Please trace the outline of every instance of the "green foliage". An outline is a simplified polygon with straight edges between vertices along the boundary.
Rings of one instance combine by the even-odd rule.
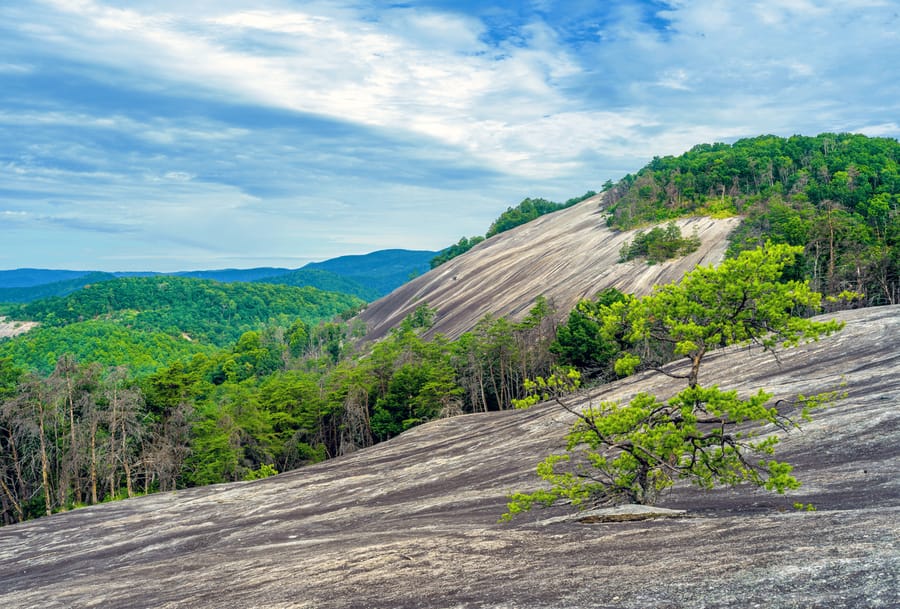
[[[20,379],[23,375],[23,371],[13,363],[13,359],[7,356],[0,356],[0,401],[12,397],[16,393]]]
[[[476,412],[509,408],[515,400],[525,398],[524,384],[527,379],[550,375],[553,362],[550,346],[556,334],[553,308],[545,298],[539,296],[523,322],[513,324],[508,320],[487,315],[478,322],[473,330],[462,335],[455,343],[453,358],[460,384],[465,390],[468,408]]]
[[[182,487],[249,479],[273,470],[284,471],[352,451],[392,437],[413,426],[439,417],[511,406],[512,400],[525,397],[524,379],[552,377],[549,345],[555,335],[554,311],[546,299],[539,297],[521,323],[485,317],[475,332],[454,343],[437,336],[426,340],[436,312],[423,303],[386,338],[363,353],[354,353],[359,323],[336,320],[315,324],[280,314],[268,324],[246,330],[220,350],[183,337],[142,331],[116,322],[133,318],[110,307],[104,318],[40,329],[2,344],[14,351],[12,357],[0,357],[0,479],[11,488],[12,500],[0,504],[0,522],[9,523],[78,505]],[[39,434],[41,416],[48,431],[43,435],[50,465],[45,492],[42,480]],[[141,341],[186,347],[187,351],[155,352]],[[20,371],[18,363],[33,357],[35,373]]]
[[[655,222],[694,212],[718,199],[718,205],[730,200],[735,211],[742,213],[756,200],[778,195],[803,195],[815,204],[824,201],[834,201],[852,210],[876,194],[897,194],[900,190],[900,174],[898,170],[900,143],[890,138],[870,138],[862,135],[825,133],[815,137],[795,136],[788,138],[765,136],[740,140],[732,144],[700,144],[680,156],[656,157],[635,175],[627,175],[610,192],[611,224],[622,228],[632,227],[645,222]]]
[[[574,504],[618,502],[651,503],[678,479],[686,479],[702,488],[748,483],[780,493],[799,487],[790,465],[771,458],[779,437],[761,435],[769,424],[786,431],[798,425],[767,404],[772,396],[762,390],[748,397],[698,384],[701,361],[711,350],[730,345],[757,344],[768,350],[795,345],[840,330],[841,323],[816,321],[795,314],[818,310],[822,297],[809,289],[807,282],[781,281],[782,272],[803,248],[771,244],[724,262],[719,268],[698,267],[677,284],[662,286],[645,298],[627,297],[596,309],[597,320],[608,339],[622,338],[633,346],[617,360],[617,372],[632,372],[650,354],[649,343],[662,343],[670,347],[658,351],[688,359],[688,369],[666,369],[662,372],[687,381],[687,387],[666,401],[642,392],[626,404],[607,402],[577,412],[557,397],[557,402],[578,418],[566,438],[567,455],[552,455],[539,465],[538,474],[550,486],[535,492],[511,494],[506,520],[536,504],[548,505],[565,498]],[[799,397],[804,406],[802,414],[836,398],[829,392],[816,398]]]
[[[375,395],[371,424],[371,432],[377,440],[386,440],[419,423],[458,412],[460,407],[458,403],[462,390],[458,385],[452,362],[452,345],[439,337],[430,342],[424,341],[419,334],[430,327],[434,311],[422,304],[393,332],[389,339],[376,345],[367,363],[366,371],[373,384],[370,393]]]
[[[612,371],[612,365],[621,351],[621,337],[615,337],[611,340],[603,334],[600,313],[602,308],[625,299],[625,295],[614,288],[609,288],[598,294],[595,300],[581,300],[570,313],[566,322],[557,328],[555,339],[550,346],[550,351],[557,356],[561,364],[576,367],[589,377],[610,380],[616,376]]]
[[[185,334],[192,340],[220,346],[234,342],[246,331],[259,329],[265,324],[280,317],[299,318],[310,325],[331,318],[347,309],[360,306],[363,301],[347,295],[323,292],[315,289],[265,284],[227,283],[180,277],[134,277],[117,279],[89,286],[64,298],[55,298],[33,302],[22,306],[14,317],[39,321],[46,326],[61,326],[94,319],[113,321],[134,329],[165,332],[175,336]]]
[[[470,238],[463,237],[455,244],[443,250],[430,261],[430,267],[433,269],[454,258],[465,253],[486,239],[480,236],[474,236]]]
[[[114,322],[93,320],[59,327],[39,327],[11,339],[0,341],[0,357],[7,357],[22,367],[46,373],[52,371],[58,359],[65,354],[72,354],[78,361],[95,362],[107,367],[126,366],[133,374],[144,374],[153,372],[177,360],[189,359],[197,354],[211,354],[215,348],[161,332],[135,330]]]
[[[651,353],[650,344],[669,345],[674,356],[686,358],[691,366],[684,376],[692,386],[697,383],[700,364],[706,354],[720,346],[757,344],[770,351],[779,345],[788,347],[835,332],[843,326],[835,321],[815,321],[796,314],[819,311],[822,295],[813,291],[805,281],[781,281],[782,274],[803,248],[770,244],[765,247],[743,252],[737,258],[724,261],[719,267],[697,267],[678,283],[659,287],[648,297],[617,302],[599,313],[607,336],[623,336],[638,347],[631,357],[640,357],[650,367],[661,366],[658,354]]]
[[[541,198],[534,199],[526,198],[515,207],[508,208],[491,225],[485,236],[488,238],[529,222],[541,216],[570,207],[597,194],[593,191],[589,191],[582,196],[570,199],[563,203],[557,203]]]
[[[695,235],[688,238],[683,237],[680,228],[673,222],[669,222],[664,229],[658,226],[653,228],[648,232],[638,231],[631,242],[624,244],[620,252],[620,263],[637,258],[645,258],[648,264],[658,263],[675,257],[684,256],[697,250],[700,245],[700,239]]]
[[[262,464],[258,469],[249,471],[244,477],[244,481],[257,480],[273,476],[279,473],[272,464]]]
[[[577,414],[578,420],[566,437],[568,454],[564,460],[557,454],[545,460],[539,468],[539,476],[552,485],[533,499],[521,493],[510,498],[517,507],[509,513],[520,511],[535,501],[548,505],[565,497],[578,507],[586,503],[627,503],[650,504],[679,478],[685,478],[702,488],[746,482],[781,493],[799,486],[789,464],[770,459],[778,439],[773,436],[757,440],[758,427],[745,432],[732,430],[731,426],[742,421],[768,422],[787,428],[786,420],[774,409],[764,407],[771,395],[761,391],[746,399],[740,399],[735,392],[724,392],[716,388],[689,387],[665,403],[646,393],[639,394],[627,404],[604,402]],[[568,471],[556,471],[560,464],[571,466]]]
[[[526,394],[523,399],[512,399],[512,406],[517,409],[523,409],[528,408],[540,402],[567,395],[576,392],[581,385],[581,373],[573,367],[554,367],[550,376],[546,378],[539,376],[534,379],[525,379],[524,386]]]
[[[609,225],[623,230],[697,213],[715,216],[740,214],[745,218],[731,237],[730,257],[769,241],[806,247],[788,274],[794,279],[808,278],[815,290],[831,295],[850,289],[864,294],[864,304],[900,303],[900,142],[887,138],[870,138],[862,135],[825,133],[815,137],[794,136],[789,138],[762,136],[727,144],[700,145],[677,157],[656,157],[636,174],[625,176],[606,196]]]

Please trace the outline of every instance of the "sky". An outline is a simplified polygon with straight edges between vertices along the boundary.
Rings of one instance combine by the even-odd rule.
[[[3,0],[0,4],[0,270],[27,267],[116,271],[162,271],[270,266],[297,268],[311,261],[392,248],[438,250],[466,236],[483,235],[493,219],[528,196],[563,201],[638,170],[655,156],[678,155],[695,145],[758,136],[849,132],[900,137],[900,3],[895,0],[593,0],[452,1],[128,0]]]

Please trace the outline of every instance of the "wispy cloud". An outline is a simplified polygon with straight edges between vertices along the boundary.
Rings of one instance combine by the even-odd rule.
[[[116,261],[182,268],[226,257],[230,266],[268,256],[273,265],[389,247],[442,247],[464,234],[479,234],[499,212],[526,196],[570,197],[639,167],[655,154],[677,154],[695,144],[754,135],[857,131],[896,138],[900,113],[900,15],[890,0],[755,0],[747,3],[640,0],[589,1],[527,0],[493,3],[423,0],[404,3],[339,1],[287,2],[137,0],[126,4],[97,0],[27,0],[0,6],[0,187],[6,207],[46,219],[16,232],[33,240],[52,225],[71,254],[60,258],[22,242],[0,244],[0,265],[97,266],[92,260]],[[101,237],[128,230],[130,242]]]

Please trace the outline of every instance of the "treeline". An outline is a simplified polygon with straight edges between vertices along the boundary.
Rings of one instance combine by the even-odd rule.
[[[524,321],[514,323],[502,318],[484,317],[472,331],[452,342],[439,337],[426,341],[420,335],[431,326],[434,312],[423,306],[366,354],[352,352],[355,341],[364,331],[357,323],[337,321],[310,326],[298,319],[290,325],[245,332],[231,347],[212,353],[197,353],[151,374],[133,375],[126,368],[79,362],[70,355],[61,356],[48,374],[24,370],[7,357],[0,359],[0,522],[9,523],[87,504],[151,492],[258,477],[344,454],[392,437],[421,422],[454,414],[504,409],[526,394],[525,379],[549,374],[555,358],[550,348],[557,335],[554,313],[548,302],[540,298]]]
[[[569,199],[563,203],[559,203],[540,198],[526,198],[515,207],[510,207],[493,222],[484,236],[463,237],[455,244],[447,248],[431,260],[432,269],[468,251],[486,239],[531,221],[541,216],[570,207],[598,194],[593,191],[588,191],[582,196]]]
[[[630,174],[608,190],[606,202],[609,226],[626,229],[697,213],[719,216],[741,214],[746,218],[731,238],[730,257],[768,241],[804,246],[804,252],[791,271],[794,277],[808,278],[815,290],[834,295],[849,289],[865,294],[867,304],[900,303],[900,144],[897,140],[846,134],[822,134],[815,137],[794,136],[789,138],[765,136],[724,144],[700,144],[681,156],[658,157],[634,175]]]
[[[43,326],[60,327],[89,320],[103,320],[115,322],[135,330],[161,332],[210,345],[225,346],[234,342],[246,331],[258,329],[276,319],[302,319],[307,323],[315,323],[363,305],[363,300],[349,295],[318,290],[314,288],[242,282],[227,283],[193,278],[165,276],[120,278],[90,285],[67,296],[36,301],[9,310],[9,317],[40,322]]]
[[[90,320],[62,326],[39,326],[10,340],[0,340],[0,358],[7,358],[23,368],[48,375],[55,367],[60,357],[68,354],[80,362],[93,362],[105,367],[125,366],[133,376],[151,373],[175,361],[189,359],[196,354],[209,354],[219,351],[217,347],[161,331],[139,330],[117,322],[102,320]]]
[[[612,288],[578,304],[561,325],[551,303],[540,297],[521,322],[485,315],[473,329],[452,342],[438,335],[428,341],[421,337],[433,326],[435,312],[423,304],[383,340],[360,352],[355,350],[366,330],[358,320],[323,322],[311,327],[299,319],[288,325],[276,325],[245,333],[230,347],[180,360],[150,374],[134,375],[124,367],[78,362],[72,355],[62,355],[48,374],[23,370],[9,358],[0,358],[0,522],[10,523],[88,504],[157,491],[262,477],[354,451],[388,439],[424,421],[461,414],[505,409],[532,401],[537,379],[539,391],[570,390],[582,378],[602,383],[618,377],[614,363],[625,347],[625,336],[608,337],[596,312],[627,297]],[[644,359],[657,365],[674,357],[671,344],[644,344]],[[574,374],[559,366],[575,366],[581,374]]]

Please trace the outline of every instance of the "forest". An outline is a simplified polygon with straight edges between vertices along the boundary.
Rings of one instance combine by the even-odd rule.
[[[414,425],[440,417],[510,408],[588,383],[602,383],[618,378],[613,363],[625,347],[623,341],[605,337],[595,312],[628,297],[614,290],[605,291],[565,312],[540,297],[521,321],[487,315],[471,330],[452,342],[440,336],[424,339],[435,313],[424,304],[378,344],[361,342],[366,330],[352,317],[361,300],[304,288],[160,277],[113,279],[63,297],[5,307],[7,316],[42,321],[41,328],[0,343],[0,522],[6,524],[102,501],[198,485],[262,477],[347,453],[393,437]],[[802,247],[784,280],[808,280],[812,288],[832,297],[853,289],[867,306],[900,302],[900,144],[894,140],[825,133],[817,137],[763,138],[699,146],[679,157],[656,158],[637,173],[605,187],[608,224],[619,229],[651,226],[691,214],[740,215],[744,220],[732,237],[728,256],[732,258],[767,241]],[[692,244],[666,227],[633,242],[635,257],[661,250],[666,256]],[[654,345],[656,365],[674,355],[663,345]],[[506,226],[503,215],[493,225]]]
[[[739,214],[743,219],[740,228],[731,236],[730,257],[768,241],[803,246],[805,250],[792,271],[794,278],[806,277],[815,290],[832,295],[847,289],[863,293],[868,305],[900,303],[900,217],[897,212],[900,199],[900,141],[888,138],[874,138],[861,135],[825,133],[814,137],[796,136],[781,138],[772,135],[740,140],[732,144],[702,144],[677,157],[657,157],[635,174],[626,176],[615,185],[607,184],[608,225],[622,230],[694,214],[718,216]]]
[[[70,354],[62,355],[48,374],[22,368],[11,357],[0,357],[0,505],[4,524],[106,500],[203,484],[248,479],[287,470],[366,447],[429,419],[463,413],[509,408],[513,399],[523,396],[525,379],[548,373],[551,365],[549,346],[556,333],[548,303],[540,300],[526,319],[518,323],[487,317],[471,332],[451,343],[440,338],[425,341],[420,334],[429,327],[433,312],[424,306],[363,357],[351,347],[364,331],[351,322],[327,322],[311,326],[298,319],[286,327],[276,325],[242,334],[230,348],[196,353],[149,374],[134,374],[128,367],[79,362]]]

